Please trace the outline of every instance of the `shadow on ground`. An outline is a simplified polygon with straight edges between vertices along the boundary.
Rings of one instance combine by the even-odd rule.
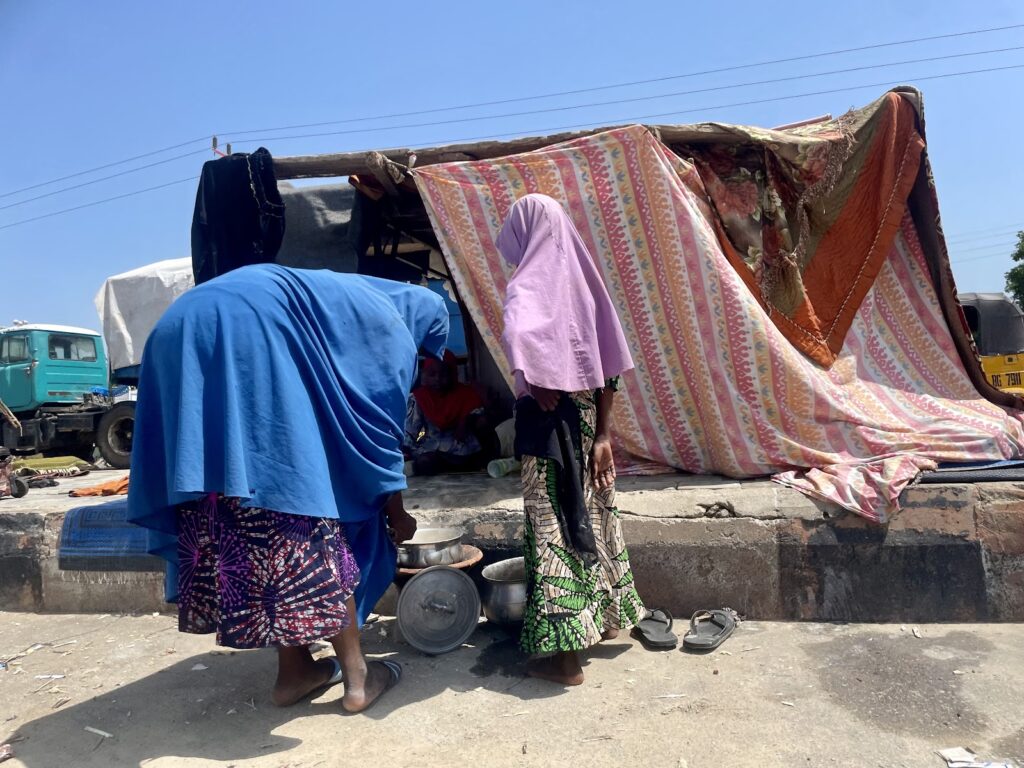
[[[275,733],[294,719],[320,715],[342,715],[340,685],[317,698],[283,710],[272,705],[268,696],[276,668],[273,650],[237,651],[219,649],[184,659],[137,680],[109,690],[87,701],[66,707],[21,726],[13,736],[17,757],[30,768],[100,765],[137,765],[157,757],[198,758],[230,762],[285,752],[299,745],[301,740]],[[392,658],[403,663],[403,681],[362,716],[377,721],[406,706],[431,699],[447,690],[466,692],[481,688],[527,701],[565,694],[563,688],[521,677],[523,659],[511,634],[483,624],[467,645],[443,657],[428,657],[394,641],[395,628],[392,621],[383,621],[364,629],[364,651],[373,658]],[[609,646],[598,651],[599,656],[611,658],[629,648]],[[112,734],[110,738],[87,731],[86,727]]]

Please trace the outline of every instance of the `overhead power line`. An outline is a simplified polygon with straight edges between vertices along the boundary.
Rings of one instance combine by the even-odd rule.
[[[835,94],[870,88],[886,87],[898,84],[903,81],[885,81],[762,99],[659,113],[641,115],[589,123],[558,126],[506,133],[446,140],[438,143],[445,144],[518,136],[530,133],[542,133],[569,130],[612,122],[627,123],[707,111],[777,102],[814,96]],[[197,176],[114,197],[2,225],[0,229],[5,229],[84,208],[150,191],[186,181],[199,179]],[[1005,66],[911,78],[915,81],[929,81],[978,74],[1024,69],[1024,64]],[[253,143],[257,141],[283,141],[315,137],[336,135],[348,131],[306,134],[268,139],[244,140],[231,143]]]
[[[432,127],[460,123],[476,122],[560,112],[654,100],[787,82],[918,63],[924,63],[999,53],[1024,50],[1023,46],[1018,46],[875,64],[821,72],[674,92],[582,104],[562,106],[493,115],[476,116],[394,126],[378,126],[332,133],[338,135],[345,133],[365,133],[410,128]],[[1,211],[140,171],[159,165],[204,153],[209,150],[201,149],[63,188],[1,206]],[[259,141],[273,141],[276,137],[268,137]]]
[[[1011,254],[1009,252],[1005,253],[997,253],[972,257],[967,259],[951,260],[951,264],[955,265],[1000,257],[1010,258]]]
[[[581,109],[657,100],[667,98],[730,90],[748,87],[768,85],[917,63],[923,63],[1003,52],[1024,50],[1024,46],[1013,47],[861,66],[835,70],[702,88],[604,101],[495,114],[395,125],[348,129],[323,133],[300,135],[304,137],[366,133],[411,128],[435,127],[445,125],[476,122],[570,111]],[[282,137],[268,136],[257,141],[273,141]],[[234,143],[242,143],[234,140],[235,134],[231,134]]]
[[[160,149],[154,150],[130,157],[66,175],[0,194],[0,198],[4,198],[67,180],[121,165],[194,144],[200,141],[209,142],[211,137],[207,136],[168,146]]]
[[[981,229],[956,233],[947,237],[947,242],[960,241],[969,241],[975,239],[983,239],[987,237],[994,237],[1009,234],[1014,234],[1018,231],[1024,230],[1024,222],[1021,223],[988,229]],[[968,237],[970,235],[978,235],[981,233],[990,233],[976,238]]]
[[[1005,249],[1012,251],[1016,244],[1016,240],[999,243],[995,243],[967,248],[958,248],[955,244],[950,246],[949,250],[956,252],[957,254],[999,249]]]
[[[293,130],[368,121],[391,119],[509,104],[542,99],[582,94],[710,75],[852,53],[938,40],[964,37],[1024,28],[1024,24],[1002,26],[873,44],[763,61],[639,80],[533,95],[421,110],[360,117],[329,121],[241,131],[227,131],[223,133],[238,136],[253,133],[265,133],[281,130]]]
[[[6,205],[0,206],[0,210],[5,210],[42,199],[116,178],[161,165],[208,152],[210,150],[205,148],[150,163],[134,168],[122,171],[99,178],[45,193]]]
[[[0,226],[0,230],[5,229],[32,222],[110,202],[135,196],[179,184],[197,181],[200,176],[194,176],[181,179],[103,199],[25,219],[6,224]]]
[[[953,246],[965,245],[975,243],[996,239],[1016,236],[1016,232],[1010,231],[984,236],[969,238],[947,239],[947,243]]]
[[[659,118],[669,118],[687,114],[770,103],[815,96],[836,94],[871,88],[888,87],[910,82],[921,82],[1002,71],[1024,69],[1024,64],[1012,65],[956,72],[863,84],[775,97],[723,104],[711,105],[659,113],[654,113],[579,123],[503,133],[463,137],[434,142],[440,145],[554,132],[618,123],[633,123]],[[323,132],[253,139],[233,140],[232,144],[268,143],[272,141],[288,141],[306,138],[315,138],[378,130],[373,128],[330,132]],[[423,127],[430,124],[407,124],[399,127]]]
[[[217,132],[220,135],[242,136],[257,133],[268,133],[280,130],[293,130],[351,123],[400,118],[516,103],[616,89],[782,64],[853,53],[927,42],[988,34],[1023,28],[1024,24],[1014,24],[885,42],[783,58],[728,66],[673,75],[532,95],[412,111],[268,128]],[[93,173],[194,144],[209,141],[209,135],[190,140],[69,174],[0,194],[0,198],[8,197],[70,179]]]

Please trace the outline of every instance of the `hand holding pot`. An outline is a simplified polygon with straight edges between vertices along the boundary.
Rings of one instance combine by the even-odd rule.
[[[385,506],[385,514],[387,518],[389,533],[396,544],[410,539],[415,535],[417,528],[417,520],[405,511],[401,493],[400,492],[393,495]]]

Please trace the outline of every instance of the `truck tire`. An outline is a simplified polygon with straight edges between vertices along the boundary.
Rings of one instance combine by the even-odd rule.
[[[25,496],[29,492],[29,487],[24,479],[20,477],[12,475],[9,479],[10,483],[10,488],[13,498],[20,498]]]
[[[101,456],[108,465],[116,469],[128,469],[130,464],[135,415],[135,402],[125,401],[116,404],[101,417],[97,430],[96,443]]]

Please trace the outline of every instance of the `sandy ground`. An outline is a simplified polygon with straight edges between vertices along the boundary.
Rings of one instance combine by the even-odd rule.
[[[386,618],[364,630],[364,647],[373,657],[398,659],[404,666],[404,680],[364,716],[342,716],[338,688],[289,709],[273,708],[268,697],[274,669],[273,651],[234,652],[216,648],[211,638],[178,634],[173,616],[101,616],[0,613],[0,659],[26,652],[0,672],[0,744],[10,741],[16,757],[3,767],[175,766],[302,767],[351,765],[412,766],[546,766],[560,764],[658,766],[700,768],[707,766],[943,766],[935,749],[964,745],[989,758],[1024,758],[1024,625],[936,625],[902,626],[745,623],[716,654],[652,653],[628,639],[603,645],[588,655],[586,685],[571,690],[523,677],[514,637],[484,623],[464,647],[443,657],[425,657],[396,640],[393,620]]]

